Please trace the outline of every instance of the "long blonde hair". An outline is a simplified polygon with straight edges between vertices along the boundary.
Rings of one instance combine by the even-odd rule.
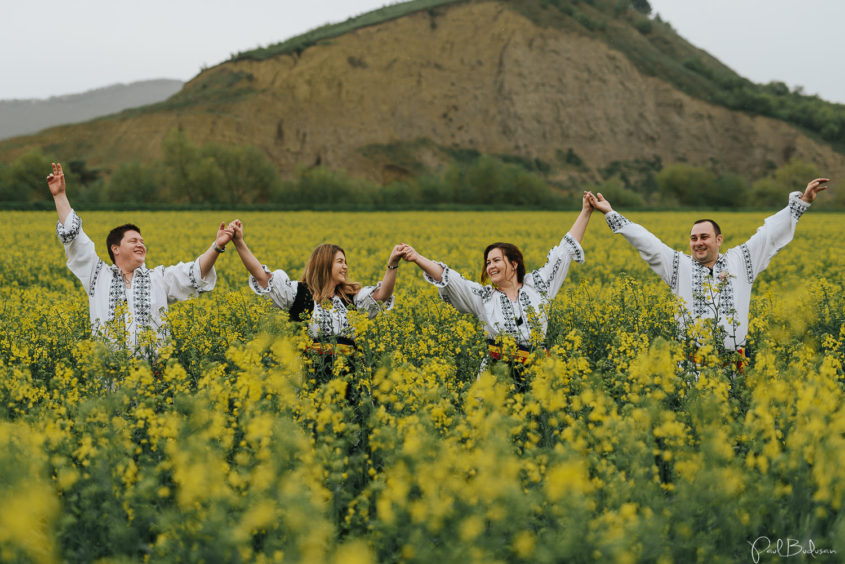
[[[314,249],[306,264],[302,282],[305,283],[312,295],[313,299],[316,303],[321,303],[325,300],[329,300],[338,295],[347,302],[351,301],[352,296],[356,295],[361,288],[361,283],[345,281],[336,285],[332,277],[332,271],[335,254],[339,251],[345,256],[345,252],[341,247],[331,244],[321,244]]]

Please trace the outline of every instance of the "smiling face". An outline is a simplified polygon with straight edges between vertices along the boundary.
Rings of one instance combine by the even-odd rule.
[[[114,257],[115,264],[124,272],[132,272],[144,263],[147,250],[145,246],[143,238],[140,233],[134,230],[129,230],[124,233],[119,245],[112,245],[111,249]]]
[[[332,265],[332,280],[336,285],[344,283],[346,281],[347,269],[346,257],[342,251],[337,251],[334,255]]]
[[[500,287],[509,283],[516,283],[517,263],[509,261],[501,248],[496,247],[490,250],[487,255],[485,263],[485,269],[488,276],[493,285]]]
[[[718,258],[719,254],[719,249],[722,242],[722,235],[717,233],[712,223],[708,221],[706,221],[693,225],[690,235],[690,249],[693,259],[704,266],[712,267]]]

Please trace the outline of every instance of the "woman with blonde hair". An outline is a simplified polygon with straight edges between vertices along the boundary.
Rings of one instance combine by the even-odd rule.
[[[308,334],[315,340],[309,349],[321,355],[331,356],[337,353],[351,353],[355,350],[354,331],[348,319],[349,309],[365,312],[371,319],[381,311],[391,309],[394,303],[393,290],[401,257],[406,249],[407,245],[396,245],[390,253],[383,280],[375,286],[365,286],[347,279],[346,252],[338,245],[322,244],[316,247],[307,261],[302,280],[294,281],[282,270],[272,271],[260,263],[245,243],[242,221],[236,219],[226,228],[232,231],[232,241],[245,267],[250,274],[249,286],[257,294],[267,297],[277,307],[288,311],[292,321],[308,320]]]

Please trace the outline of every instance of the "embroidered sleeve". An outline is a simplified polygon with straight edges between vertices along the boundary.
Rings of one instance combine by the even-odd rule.
[[[297,294],[298,282],[290,280],[286,272],[280,269],[271,272],[267,265],[262,265],[263,270],[270,275],[267,288],[263,288],[253,276],[249,276],[249,286],[256,294],[264,296],[271,300],[275,306],[288,311],[292,306],[295,300]]]
[[[65,245],[69,244],[78,236],[81,231],[81,218],[72,210],[65,219],[68,225],[64,225],[61,221],[57,221],[57,234],[61,242]]]
[[[610,212],[605,216],[614,233],[621,234],[639,253],[653,271],[661,277],[673,290],[677,290],[679,263],[682,255],[664,243],[657,237],[640,225],[629,220],[615,212]]]
[[[254,276],[250,274],[248,281],[249,286],[256,294],[261,295],[270,294],[274,277],[273,274],[266,265],[262,265],[264,272],[270,275],[267,288],[265,288],[259,284],[257,280]]]
[[[372,318],[382,311],[391,310],[395,303],[395,298],[393,294],[382,304],[371,295],[382,286],[380,281],[376,286],[363,287],[354,298],[355,307],[360,311],[366,311],[369,317]]]
[[[565,279],[572,261],[584,263],[584,254],[581,245],[568,232],[562,239],[559,245],[549,251],[545,265],[538,269],[527,274],[523,280],[526,285],[534,287],[549,299],[553,299],[561,287]]]
[[[67,225],[57,222],[57,233],[64,246],[69,270],[81,281],[85,290],[89,295],[93,295],[101,267],[101,261],[96,253],[94,244],[82,228],[81,218],[72,210],[65,219]]]
[[[436,286],[442,299],[460,311],[466,313],[481,314],[483,310],[483,303],[485,299],[489,300],[492,292],[489,286],[485,287],[475,282],[469,281],[443,263],[438,262],[443,268],[441,279],[438,283],[426,273],[423,274],[426,281]]]
[[[626,225],[632,223],[626,218],[617,212],[612,211],[604,215],[605,219],[608,225],[611,229],[613,233],[617,233]]]
[[[189,263],[180,262],[176,265],[156,268],[163,268],[161,274],[164,284],[167,300],[169,304],[195,297],[200,293],[212,290],[216,284],[216,272],[213,266],[203,279],[198,258],[194,261]]]
[[[764,223],[750,239],[738,247],[746,267],[746,276],[751,282],[766,268],[774,255],[792,240],[798,220],[811,205],[801,200],[801,192],[795,191],[790,194],[788,204],[784,209],[765,219]]]

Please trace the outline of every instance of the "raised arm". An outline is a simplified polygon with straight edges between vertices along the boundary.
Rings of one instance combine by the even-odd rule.
[[[232,239],[233,235],[232,231],[226,227],[225,223],[220,223],[215,241],[212,246],[199,257],[199,261],[202,278],[205,278],[214,265],[219,255],[225,251],[225,245]]]
[[[592,213],[593,207],[589,198],[591,194],[585,191],[582,200],[582,210],[569,231],[571,236],[580,243],[582,242],[584,235]]]
[[[72,209],[69,203],[66,193],[66,183],[61,164],[59,163],[52,163],[52,173],[47,176],[47,181],[49,189],[54,199],[59,221],[64,225],[68,215]]]
[[[587,198],[591,206],[605,215],[606,222],[613,232],[623,235],[649,265],[652,270],[657,274],[675,291],[677,283],[677,270],[681,255],[643,227],[631,221],[612,209],[611,204],[599,193],[595,195],[588,191]]]
[[[266,272],[262,265],[248,247],[245,242],[243,224],[238,218],[229,223],[229,227],[232,231],[232,241],[245,268],[262,288],[268,289],[271,273]]]
[[[746,264],[746,273],[749,277],[750,283],[766,268],[775,254],[793,239],[798,220],[807,211],[819,192],[828,188],[823,184],[830,181],[826,178],[818,178],[809,182],[803,193],[798,191],[792,192],[789,196],[789,202],[785,208],[773,215],[765,219],[764,224],[743,244],[739,246]]]
[[[384,302],[392,295],[401,258],[410,247],[404,244],[400,244],[395,246],[392,250],[388,260],[384,277],[380,286],[373,292],[372,297],[377,300]]]
[[[441,282],[444,269],[441,265],[421,255],[410,246],[405,244],[406,248],[402,258],[407,261],[415,263],[431,278],[437,282]]]

